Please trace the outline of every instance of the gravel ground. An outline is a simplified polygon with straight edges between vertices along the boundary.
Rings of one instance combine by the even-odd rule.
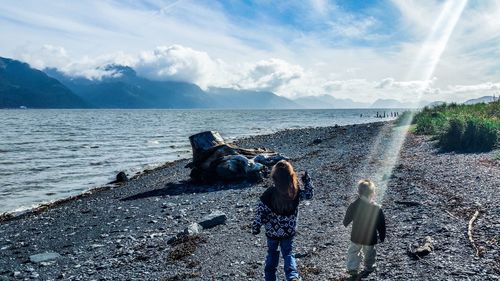
[[[231,184],[193,185],[187,182],[189,170],[184,168],[188,161],[181,160],[141,174],[128,183],[103,189],[15,219],[0,222],[0,280],[262,280],[266,247],[264,235],[254,236],[249,233],[253,210],[259,196],[270,184],[269,180],[259,183],[240,182]],[[480,154],[439,153],[428,138],[409,134],[393,174],[387,178],[387,190],[379,196],[388,222],[388,238],[378,249],[378,270],[365,280],[500,280],[500,220],[500,194],[500,160],[493,160],[497,151]],[[390,122],[350,126],[291,130],[240,140],[236,143],[242,147],[266,147],[289,156],[298,171],[308,170],[314,181],[316,197],[301,204],[298,231],[295,241],[299,269],[304,280],[347,280],[344,267],[349,239],[349,229],[342,226],[342,218],[349,203],[355,198],[354,185],[361,177],[369,177],[380,165],[385,141],[393,130]],[[204,231],[183,243],[168,245],[167,240],[190,224],[217,210],[227,214],[227,223]],[[435,248],[429,255],[415,260],[406,253],[410,245],[421,242],[427,236],[433,237]],[[474,224],[473,235],[479,250],[479,257],[467,238],[467,224],[476,211],[481,211]],[[30,255],[54,251],[62,256],[55,260],[37,263],[30,261]],[[401,204],[402,200],[416,204]]]

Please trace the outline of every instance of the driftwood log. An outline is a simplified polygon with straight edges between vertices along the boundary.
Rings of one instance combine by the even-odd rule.
[[[206,152],[212,148],[216,147],[220,145],[224,145],[225,143],[223,139],[218,132],[214,131],[206,131],[193,135],[189,137],[190,143],[192,147],[193,157],[193,161],[196,162],[203,158]]]
[[[478,246],[477,246],[473,237],[473,226],[475,221],[478,217],[481,211],[477,210],[469,221],[468,225],[468,229],[467,234],[468,234],[468,238],[472,246],[475,251],[476,256],[480,256],[481,254],[481,252]]]
[[[287,158],[279,154],[264,148],[257,148],[253,149],[241,148],[231,144],[227,144],[218,132],[214,131],[206,131],[190,136],[189,139],[192,147],[193,157],[193,161],[186,165],[186,168],[191,168],[190,176],[192,180],[200,182],[208,182],[218,180],[236,180],[241,179],[260,180],[267,167],[273,165],[280,160]]]

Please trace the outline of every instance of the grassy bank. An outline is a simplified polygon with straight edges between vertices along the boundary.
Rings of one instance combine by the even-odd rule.
[[[414,133],[421,134],[434,135],[438,141],[439,147],[446,151],[473,152],[479,152],[490,151],[499,145],[500,131],[500,101],[496,101],[488,104],[483,103],[471,105],[460,104],[446,104],[430,108],[426,107],[415,115],[412,123],[415,124]]]

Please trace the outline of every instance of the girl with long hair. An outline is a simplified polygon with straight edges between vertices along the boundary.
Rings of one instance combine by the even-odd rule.
[[[264,225],[266,232],[268,249],[267,253],[265,269],[265,281],[277,281],[277,267],[279,263],[279,247],[283,256],[285,277],[287,281],[299,280],[296,262],[293,252],[293,238],[296,232],[296,228],[299,202],[305,199],[311,199],[313,196],[313,187],[311,179],[306,171],[301,178],[304,189],[300,189],[297,177],[292,165],[288,161],[282,160],[277,163],[272,169],[271,176],[274,184],[263,193],[258,203],[255,219],[252,226],[252,232],[255,236],[260,233],[261,226]]]

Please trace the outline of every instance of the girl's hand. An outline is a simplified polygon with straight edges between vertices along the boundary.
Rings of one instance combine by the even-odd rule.
[[[301,179],[302,183],[305,183],[311,179],[307,171],[304,171],[303,176],[302,174]]]

